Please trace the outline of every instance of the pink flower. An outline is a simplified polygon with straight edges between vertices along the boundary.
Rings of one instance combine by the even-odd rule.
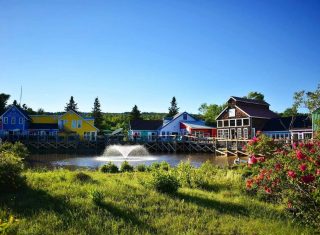
[[[253,154],[250,158],[249,156],[248,163],[249,165],[256,164],[257,163],[257,159]]]
[[[297,143],[293,143],[292,145],[293,149],[296,149],[297,147]]]
[[[302,172],[306,170],[307,169],[307,165],[305,164],[301,164],[299,167],[299,168]]]
[[[314,181],[315,180],[315,176],[313,174],[309,174],[309,175],[302,176],[301,179],[304,183],[309,183]]]
[[[316,171],[316,175],[320,175],[320,169],[317,169]]]
[[[289,177],[294,178],[292,179],[296,178],[296,173],[294,171],[290,170],[287,172],[287,173]]]
[[[265,187],[265,191],[267,194],[271,194],[271,189],[267,187]]]
[[[260,157],[259,160],[259,162],[265,162],[265,157]]]
[[[276,163],[278,164],[275,164],[275,170],[277,171],[281,170],[282,167],[280,163]]]
[[[297,158],[300,160],[302,160],[306,158],[306,156],[299,150],[297,150],[296,153]]]

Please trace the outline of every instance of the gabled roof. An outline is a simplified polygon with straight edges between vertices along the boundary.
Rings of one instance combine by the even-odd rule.
[[[98,128],[93,125],[89,122],[87,121],[89,120],[87,120],[78,113],[78,112],[71,109],[68,111],[67,111],[58,117],[58,119],[60,119],[65,115],[70,112],[75,114],[83,120],[86,121],[87,124],[91,126],[97,130],[99,130]]]
[[[308,116],[310,115],[297,115],[299,116],[295,116],[291,126],[290,129],[294,130],[295,129],[312,129],[312,121],[310,117]]]
[[[168,125],[176,119],[184,114],[186,114],[195,119],[196,120],[198,119],[196,118],[185,111],[186,112],[182,112],[175,115],[172,119],[167,121],[161,128],[163,128]]]
[[[27,119],[29,120],[31,119],[27,112],[21,108],[17,106],[13,105],[10,105],[7,109],[1,116],[1,117],[9,111],[10,109],[15,108]]]
[[[134,120],[130,121],[130,129],[133,130],[144,130],[155,131],[159,129],[162,125],[163,124],[163,120]]]
[[[237,104],[236,107],[237,107],[247,114],[247,115],[251,117],[264,118],[270,119],[271,118],[277,118],[278,116],[277,114],[267,108],[263,108],[258,106],[257,107],[253,106],[248,106],[240,104]]]
[[[215,129],[215,127],[205,125],[205,122],[203,121],[182,121],[181,123],[194,129]]]
[[[56,123],[31,123],[29,129],[36,130],[58,130],[58,124]]]
[[[241,97],[231,96],[229,100],[232,99],[239,102],[246,103],[261,105],[265,105],[269,106],[269,104],[267,102],[259,100],[253,99],[243,98]]]

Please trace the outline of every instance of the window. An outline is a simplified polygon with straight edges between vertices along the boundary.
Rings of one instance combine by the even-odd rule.
[[[304,139],[312,139],[312,133],[304,133]]]
[[[237,127],[238,126],[242,126],[242,119],[237,119],[236,122]]]
[[[5,124],[8,124],[8,117],[4,117],[3,121],[4,119],[3,123]]]
[[[23,124],[23,118],[19,118],[19,124]]]
[[[235,117],[235,109],[229,109],[229,117]]]
[[[229,127],[229,120],[224,120],[224,127]]]
[[[82,120],[78,120],[77,123],[77,128],[82,128]]]
[[[223,138],[223,130],[221,129],[219,129],[217,135],[218,138]]]
[[[217,122],[217,127],[223,127],[223,121],[219,120]]]
[[[16,122],[15,117],[12,117],[11,120],[11,124],[15,124]]]
[[[237,138],[240,139],[242,138],[242,130],[243,129],[239,128],[237,130]]]
[[[166,133],[163,131],[162,132],[162,136],[165,136]]]
[[[248,128],[244,128],[243,131],[243,135],[244,139],[248,139]]]
[[[72,128],[76,128],[77,126],[77,121],[76,120],[72,120]]]
[[[248,126],[249,124],[249,119],[245,118],[247,119],[243,119],[243,126]]]
[[[223,137],[226,139],[229,139],[229,130],[228,129],[224,129]]]
[[[234,127],[236,123],[235,124],[235,120],[230,120],[230,126],[233,127]]]

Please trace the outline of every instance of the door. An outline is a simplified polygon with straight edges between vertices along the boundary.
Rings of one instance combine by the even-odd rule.
[[[236,139],[236,133],[234,128],[232,128],[231,130],[230,128],[230,133],[231,139]]]

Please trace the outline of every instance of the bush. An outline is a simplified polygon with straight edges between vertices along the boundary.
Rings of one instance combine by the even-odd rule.
[[[134,170],[133,166],[132,166],[126,161],[125,161],[121,164],[120,171],[123,172],[132,172]]]
[[[195,169],[194,168],[191,164],[190,161],[185,162],[181,161],[178,165],[176,169],[177,177],[182,186],[190,187],[194,187],[193,181],[195,173]]]
[[[155,162],[151,164],[148,168],[149,171],[159,170],[160,168],[160,164],[161,163]]]
[[[9,152],[3,152],[1,153],[0,154],[0,192],[7,192],[14,191],[20,187],[24,182],[24,178],[20,175],[23,169],[23,164],[21,158],[20,158]]]
[[[169,171],[170,167],[170,164],[168,162],[164,161],[163,160],[160,164],[160,169],[165,171]]]
[[[315,140],[313,143],[301,143],[290,148],[285,145],[273,152],[273,156],[266,160],[265,162],[251,165],[252,171],[252,176],[246,180],[246,187],[248,192],[257,194],[261,198],[278,202],[284,203],[288,209],[287,210],[296,221],[304,224],[316,226],[320,229],[319,218],[320,220],[320,141]]]
[[[4,152],[8,152],[14,154],[14,155],[23,159],[27,158],[29,155],[28,149],[20,142],[16,142],[13,144],[9,142],[5,142],[1,145],[0,146],[0,153]]]
[[[100,191],[94,190],[91,194],[93,203],[98,206],[102,205],[103,203],[103,201],[105,197],[104,193]]]
[[[0,234],[7,234],[8,232],[8,231],[13,224],[18,221],[19,220],[17,220],[12,216],[10,216],[8,220],[4,220],[0,219]]]
[[[104,173],[118,173],[119,171],[118,167],[114,164],[111,162],[107,163],[109,164],[103,165],[100,169],[100,171]]]
[[[175,176],[169,172],[159,171],[155,171],[152,175],[152,177],[151,184],[153,188],[160,192],[165,193],[169,193],[171,194],[176,193],[180,186],[180,184],[176,176]]]
[[[141,164],[136,166],[136,170],[139,172],[144,172],[148,169],[147,168],[145,164]]]
[[[87,182],[92,181],[91,175],[90,177],[88,174],[81,172],[79,172],[74,175],[74,180],[82,182]]]

